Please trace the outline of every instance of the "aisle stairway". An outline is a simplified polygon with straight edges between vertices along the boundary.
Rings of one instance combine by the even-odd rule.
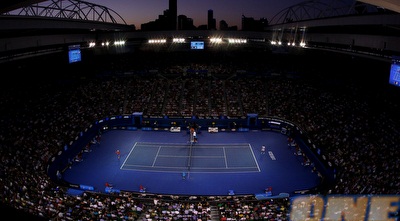
[[[220,219],[218,208],[217,206],[211,206],[211,221],[219,221]]]

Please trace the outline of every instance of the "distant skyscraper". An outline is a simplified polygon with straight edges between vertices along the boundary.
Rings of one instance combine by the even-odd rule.
[[[216,30],[216,21],[213,16],[213,11],[214,10],[210,9],[208,11],[208,17],[207,15],[208,21],[207,26],[208,24],[208,30]]]
[[[163,15],[159,15],[158,19],[155,20],[141,25],[141,29],[144,30],[177,30],[177,0],[169,0],[169,9],[165,10],[164,11]]]
[[[228,30],[229,27],[228,26],[227,22],[225,20],[221,20],[219,23],[219,29],[222,30]]]
[[[177,0],[169,0],[169,20],[168,18],[170,25],[170,29],[172,30],[176,30],[177,28]]]
[[[188,16],[183,15],[179,15],[178,18],[178,30],[193,30],[197,28],[193,25],[193,19],[191,18],[186,17]]]
[[[242,16],[242,30],[245,31],[263,31],[268,25],[268,20],[264,18],[262,18],[259,20],[255,20],[254,18],[250,17],[245,17],[243,14]]]

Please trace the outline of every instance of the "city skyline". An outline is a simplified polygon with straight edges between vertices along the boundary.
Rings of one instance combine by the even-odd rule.
[[[270,20],[274,15],[288,7],[292,6],[299,3],[304,2],[304,0],[219,0],[205,0],[201,1],[189,0],[178,0],[177,5],[177,15],[184,15],[192,19],[195,26],[207,25],[207,19],[208,11],[212,9],[217,25],[217,29],[219,29],[219,23],[222,19],[230,26],[237,26],[240,31],[241,28],[241,22],[242,16],[253,18],[257,20],[264,18]],[[93,3],[108,7],[120,15],[128,25],[135,25],[136,29],[140,29],[142,24],[157,20],[159,16],[163,14],[169,7],[169,0],[138,0],[134,1],[130,0],[117,0],[111,1],[103,0],[99,0]]]

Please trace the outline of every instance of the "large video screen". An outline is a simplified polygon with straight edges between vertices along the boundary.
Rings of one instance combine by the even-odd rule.
[[[68,51],[68,55],[69,63],[73,63],[81,61],[81,53],[80,46],[78,45],[71,45],[70,47],[69,45]]]
[[[400,87],[400,57],[393,57],[391,66],[390,71],[389,80],[389,84],[399,87]]]
[[[191,49],[196,50],[203,50],[204,48],[204,41],[191,41],[190,44]]]

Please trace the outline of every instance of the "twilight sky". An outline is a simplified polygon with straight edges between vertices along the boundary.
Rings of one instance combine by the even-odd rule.
[[[217,22],[217,28],[219,27],[219,23],[221,20],[225,20],[229,26],[237,25],[238,29],[241,30],[241,21],[242,15],[256,19],[265,18],[269,20],[277,13],[286,8],[305,1],[306,0],[178,0],[178,15],[186,15],[187,17],[192,18],[195,26],[207,24],[207,13],[209,9],[213,9],[214,17]],[[133,24],[140,30],[141,24],[156,20],[164,11],[168,9],[168,0],[85,0],[88,2],[105,6],[115,11],[125,20],[127,24]]]

